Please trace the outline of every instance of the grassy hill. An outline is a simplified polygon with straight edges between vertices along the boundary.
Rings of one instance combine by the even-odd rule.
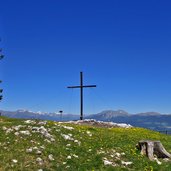
[[[102,171],[107,170],[130,170],[147,171],[151,170],[164,171],[170,170],[171,166],[171,162],[167,162],[160,160],[163,164],[159,165],[155,161],[153,162],[148,160],[147,157],[141,156],[139,151],[134,147],[138,141],[143,139],[160,140],[165,147],[167,151],[171,153],[171,136],[162,135],[162,134],[145,129],[139,128],[102,128],[83,125],[77,125],[69,123],[60,123],[51,121],[27,120],[11,119],[3,117],[0,117],[0,170],[4,170],[11,171],[9,170],[40,171],[58,170],[61,171],[68,170],[77,171],[75,170],[84,171],[94,171],[98,170]]]

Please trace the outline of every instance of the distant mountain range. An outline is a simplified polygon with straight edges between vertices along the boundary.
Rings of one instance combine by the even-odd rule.
[[[87,119],[95,119],[101,121],[106,121],[120,123],[125,123],[133,125],[131,126],[142,127],[147,128],[155,130],[166,130],[171,131],[171,114],[161,114],[157,112],[150,112],[134,114],[131,114],[123,110],[119,110],[115,111],[111,110],[106,110],[97,114],[89,115],[84,118]],[[33,119],[52,120],[57,121],[61,121],[78,120],[80,115],[66,114],[61,115],[57,113],[35,112],[30,111],[26,110],[8,111],[2,111],[1,109],[0,113],[1,112],[3,116],[7,116],[13,118],[18,118]]]
[[[11,118],[15,118],[30,119],[37,119],[46,120],[61,121],[78,120],[79,118],[79,116],[78,115],[68,114],[64,114],[62,115],[58,113],[53,112],[55,113],[42,112],[38,111],[40,112],[35,112],[27,110],[23,110],[11,111],[6,111],[0,110],[0,114],[1,112],[2,116],[6,116]]]
[[[96,114],[87,116],[86,118],[99,120],[102,121],[110,121],[120,123],[124,123],[131,124],[132,126],[148,128],[154,130],[166,130],[171,131],[171,114],[161,114],[157,112],[150,112],[134,114],[129,114],[128,112],[121,110],[114,111],[110,110],[102,111],[103,112]]]

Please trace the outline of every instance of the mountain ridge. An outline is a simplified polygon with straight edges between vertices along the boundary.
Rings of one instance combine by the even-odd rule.
[[[150,129],[155,130],[166,130],[171,131],[171,114],[163,114],[156,112],[145,112],[134,114],[129,113],[123,110],[119,109],[120,110],[105,110],[99,113],[90,115],[87,115],[83,118],[88,119],[94,119],[100,121],[111,122],[120,123],[124,123],[132,125],[136,127],[141,127]],[[60,115],[59,113],[53,112],[35,112],[27,110],[19,109],[21,110],[11,111],[6,111],[0,110],[0,111],[4,117],[5,116],[13,118],[32,119],[50,120],[55,121],[62,121],[79,120],[79,115],[69,114],[64,114]]]

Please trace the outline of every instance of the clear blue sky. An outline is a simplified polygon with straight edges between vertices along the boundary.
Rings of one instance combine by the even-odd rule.
[[[163,1],[159,0],[144,0],[140,1],[134,0],[109,0],[105,1],[97,0],[88,0],[84,1],[66,0],[61,1],[53,0],[6,0],[1,2],[0,19],[0,35],[2,39],[0,45],[3,49],[6,57],[3,61],[0,61],[0,77],[4,80],[1,86],[4,90],[4,99],[0,104],[0,108],[6,110],[14,110],[23,108],[35,111],[43,111],[52,112],[62,110],[66,113],[79,113],[79,89],[72,90],[65,87],[79,84],[79,72],[83,70],[86,84],[97,84],[97,88],[84,90],[85,100],[85,114],[101,112],[100,111],[106,109],[123,109],[131,113],[150,111],[156,111],[164,113],[171,113],[171,6],[170,0]]]

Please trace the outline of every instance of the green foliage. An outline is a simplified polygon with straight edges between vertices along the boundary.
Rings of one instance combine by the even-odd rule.
[[[0,117],[0,170],[23,170],[25,171],[42,169],[48,171],[55,170],[64,171],[62,170],[95,171],[129,170],[156,171],[168,171],[171,166],[171,162],[165,162],[161,160],[162,164],[158,165],[155,161],[149,161],[147,157],[140,155],[140,151],[135,148],[137,142],[143,139],[160,140],[169,152],[171,152],[171,137],[149,130],[140,128],[131,128],[127,129],[121,128],[98,128],[90,126],[77,125],[66,123],[60,123],[49,121],[47,123],[38,120],[27,124],[24,120],[15,119],[11,119],[4,117]],[[49,159],[49,155],[53,155],[53,159]],[[42,158],[42,162],[38,162],[38,158]],[[105,166],[105,161],[111,163]],[[133,162],[127,165],[124,162]],[[28,149],[33,149],[29,153]],[[38,153],[39,150],[42,153]]]

